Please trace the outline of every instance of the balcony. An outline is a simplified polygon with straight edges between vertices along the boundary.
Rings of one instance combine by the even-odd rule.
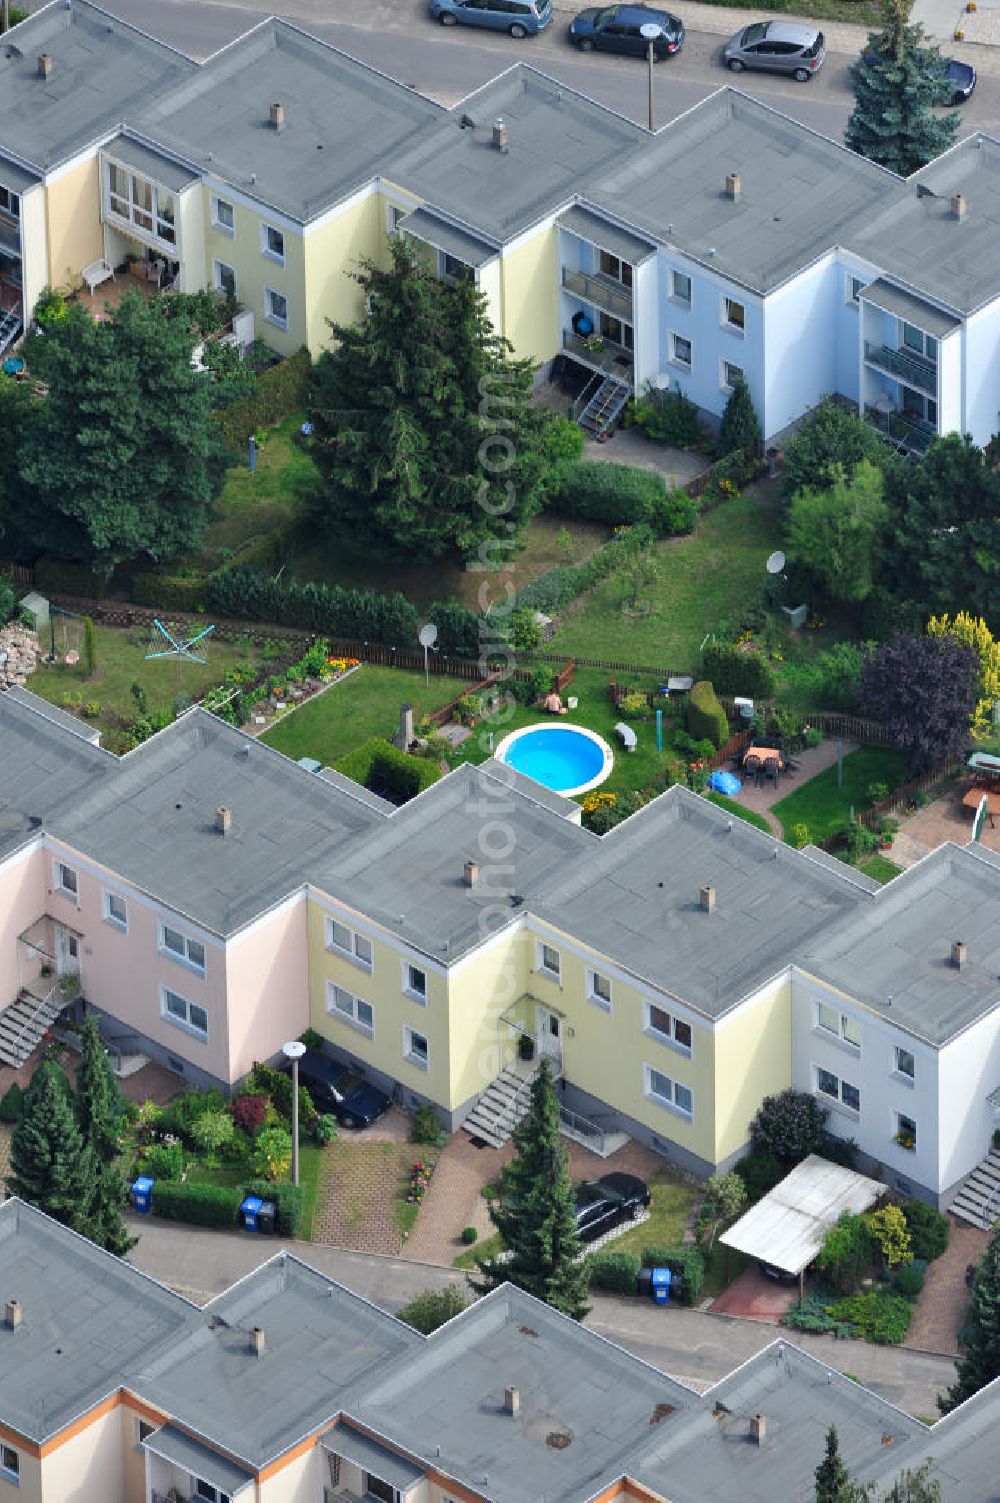
[[[14,259],[20,259],[21,254],[20,227],[17,221],[0,212],[0,255]]]
[[[585,339],[570,330],[563,330],[563,349],[584,364],[594,369],[614,376],[620,380],[631,384],[633,379],[634,361],[633,351],[607,338],[601,339],[600,348],[592,347],[595,335]]]
[[[935,429],[927,423],[911,420],[898,411],[886,415],[871,406],[865,406],[865,416],[888,442],[897,448],[917,456],[923,456],[937,434]]]
[[[564,289],[618,318],[631,322],[633,306],[632,292],[616,279],[604,274],[590,274],[564,268],[562,270],[562,285]]]
[[[866,341],[864,349],[866,363],[895,377],[935,398],[937,394],[937,365],[923,357],[904,349],[893,349],[884,345],[876,345]]]

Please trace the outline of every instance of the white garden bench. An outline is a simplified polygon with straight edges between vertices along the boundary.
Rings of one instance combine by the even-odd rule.
[[[637,744],[637,739],[635,730],[630,726],[622,722],[618,722],[614,728],[621,740],[625,751],[635,751]]]
[[[95,288],[107,280],[114,280],[115,274],[112,266],[102,258],[91,263],[82,270],[81,275],[88,287],[89,292],[92,297]]]

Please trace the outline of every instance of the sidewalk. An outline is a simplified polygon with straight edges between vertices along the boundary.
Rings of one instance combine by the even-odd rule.
[[[467,1293],[465,1275],[459,1270],[367,1254],[344,1252],[323,1246],[165,1223],[129,1216],[130,1229],[141,1237],[129,1260],[141,1270],[202,1304],[284,1248],[373,1303],[394,1312],[421,1290],[455,1285]],[[587,1326],[662,1371],[700,1386],[717,1381],[777,1338],[774,1325],[674,1307],[658,1310],[644,1301],[595,1295]],[[936,1417],[936,1395],[954,1381],[954,1364],[948,1357],[901,1348],[877,1347],[782,1331],[781,1335],[830,1366],[850,1372],[888,1400],[913,1415]]]

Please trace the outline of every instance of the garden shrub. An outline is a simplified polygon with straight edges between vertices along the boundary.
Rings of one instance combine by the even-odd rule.
[[[892,463],[891,451],[874,427],[856,412],[830,398],[824,398],[802,421],[783,449],[783,492],[788,499],[801,489],[821,489],[830,485],[839,464],[850,477],[860,459],[867,459],[884,470]]]
[[[801,1305],[795,1304],[780,1317],[780,1323],[787,1327],[809,1333],[818,1334],[836,1330],[841,1323],[836,1320],[830,1312],[835,1297],[828,1291],[815,1286],[812,1291],[805,1295]]]
[[[637,1287],[637,1281],[641,1265],[639,1257],[633,1253],[599,1251],[589,1255],[586,1261],[591,1288],[626,1295],[635,1295]]]
[[[288,1174],[291,1163],[293,1142],[291,1133],[283,1124],[264,1125],[255,1139],[251,1156],[251,1161],[254,1172],[270,1181],[279,1181]]]
[[[249,435],[261,429],[275,426],[306,407],[312,360],[304,347],[293,356],[270,367],[258,376],[252,393],[232,403],[215,414],[216,421],[227,444],[234,450],[243,450]]]
[[[856,1141],[852,1138],[843,1138],[829,1132],[825,1132],[818,1148],[820,1155],[830,1161],[849,1169],[855,1168],[859,1151]]]
[[[715,748],[719,748],[729,739],[729,727],[725,712],[717,698],[712,684],[705,679],[694,684],[688,696],[686,708],[686,724],[688,732],[695,740],[709,739]]]
[[[208,610],[217,615],[288,625],[333,636],[395,645],[414,643],[419,625],[415,607],[401,594],[392,595],[313,582],[299,584],[272,577],[243,564],[216,572],[205,578],[203,602]]]
[[[191,1136],[198,1149],[209,1156],[213,1156],[233,1142],[235,1127],[233,1118],[228,1110],[213,1110],[202,1113],[191,1124]]]
[[[893,1276],[893,1287],[896,1293],[908,1299],[915,1299],[923,1287],[925,1280],[925,1265],[920,1261],[914,1260],[900,1265]]]
[[[626,529],[597,551],[585,562],[574,566],[558,566],[538,576],[518,592],[516,604],[519,608],[553,614],[626,564],[635,552],[647,547],[653,538],[652,528],[642,523]]]
[[[693,531],[700,509],[700,503],[698,498],[690,496],[687,491],[679,488],[669,489],[666,495],[654,504],[650,517],[650,524],[657,537],[668,537],[688,534]]]
[[[195,613],[204,601],[206,590],[205,576],[181,577],[149,572],[132,574],[130,593],[131,601],[135,604],[157,607],[162,610],[172,610]]]
[[[248,1095],[260,1094],[268,1099],[285,1122],[290,1123],[292,1110],[292,1082],[289,1074],[256,1061],[247,1077],[238,1100]],[[299,1085],[299,1115],[300,1127],[306,1131],[310,1131],[317,1115],[315,1107],[306,1087]]]
[[[15,1124],[20,1121],[23,1113],[23,1107],[24,1093],[20,1085],[14,1080],[0,1100],[0,1122]]]
[[[461,1240],[464,1246],[472,1246],[478,1239],[478,1233],[476,1228],[470,1225],[463,1228],[461,1235]]]
[[[434,622],[438,630],[437,651],[446,655],[478,660],[481,649],[482,616],[453,601],[435,601],[428,606],[422,620]]]
[[[176,1139],[170,1143],[151,1143],[142,1150],[140,1160],[140,1172],[158,1181],[179,1181],[184,1173],[186,1160],[182,1144]]]
[[[279,1236],[296,1237],[301,1227],[304,1199],[303,1188],[288,1182],[276,1182],[266,1179],[252,1179],[246,1183],[240,1194],[240,1200],[251,1194],[275,1204],[275,1230]]]
[[[167,1219],[208,1226],[233,1227],[237,1226],[239,1209],[244,1196],[238,1187],[176,1181],[161,1181],[154,1185],[152,1208],[155,1214]]]
[[[337,771],[357,782],[377,791],[385,790],[391,795],[407,801],[440,779],[441,773],[436,764],[425,758],[412,757],[380,738],[371,738],[339,760],[335,765]]]
[[[422,1334],[429,1335],[467,1307],[467,1302],[458,1288],[452,1284],[440,1290],[427,1290],[417,1295],[397,1313],[397,1317]]]
[[[911,1200],[902,1207],[910,1233],[913,1258],[930,1262],[941,1256],[947,1248],[950,1234],[950,1224],[947,1217],[935,1208],[920,1200]]]
[[[652,1246],[643,1247],[641,1257],[642,1267],[666,1267],[681,1279],[681,1303],[687,1306],[695,1305],[700,1295],[704,1280],[705,1265],[703,1255],[695,1248],[682,1248],[678,1249]]]
[[[615,525],[651,522],[656,507],[666,496],[666,483],[658,471],[603,461],[583,462],[577,465],[564,488],[552,496],[549,507],[556,514]]]
[[[313,1129],[313,1135],[317,1144],[321,1147],[327,1146],[336,1140],[338,1133],[337,1119],[331,1114],[318,1114]]]
[[[315,1028],[307,1027],[299,1036],[299,1042],[303,1043],[307,1049],[322,1053],[324,1046],[324,1038]],[[322,648],[316,670],[322,668],[326,654],[325,644],[321,644]]]
[[[780,1182],[786,1171],[780,1161],[772,1152],[765,1150],[757,1150],[747,1155],[734,1166],[734,1170],[743,1180],[746,1186],[749,1199],[755,1201],[760,1199]]]
[[[411,1122],[409,1140],[413,1144],[436,1145],[443,1135],[442,1124],[437,1110],[433,1104],[424,1103],[415,1110]]]
[[[180,1137],[191,1147],[198,1147],[194,1132],[194,1126],[198,1119],[207,1113],[226,1113],[229,1109],[218,1087],[203,1091],[188,1091],[175,1098],[164,1108],[158,1124],[161,1133],[173,1133]]]
[[[888,1203],[869,1213],[866,1218],[869,1230],[887,1265],[891,1268],[910,1261],[912,1257],[912,1246],[904,1213],[898,1205]]]
[[[819,1149],[823,1141],[828,1113],[809,1093],[788,1089],[764,1099],[750,1126],[750,1137],[757,1149],[772,1153],[786,1165],[793,1165]]]
[[[767,661],[754,651],[743,651],[733,643],[717,642],[706,645],[702,655],[702,673],[712,684],[717,693],[746,696],[759,701],[773,698],[775,690],[775,675]]]
[[[846,1211],[827,1232],[815,1263],[840,1294],[851,1294],[859,1288],[863,1280],[871,1275],[875,1246],[872,1232],[864,1218]]]
[[[831,1307],[831,1314],[836,1321],[849,1323],[869,1342],[875,1344],[899,1344],[905,1340],[914,1308],[909,1299],[879,1289],[841,1299]]]
[[[697,447],[703,437],[697,406],[680,390],[660,391],[649,382],[630,405],[629,421],[653,441],[676,448],[687,449]]]

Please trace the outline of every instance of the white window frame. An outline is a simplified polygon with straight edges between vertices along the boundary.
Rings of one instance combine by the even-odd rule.
[[[915,1083],[915,1055],[913,1051],[900,1045],[894,1045],[893,1052],[893,1065],[891,1073],[896,1079],[903,1082],[912,1087]],[[902,1070],[900,1063],[900,1054],[905,1054],[909,1059],[912,1067],[909,1072]]]
[[[159,949],[161,953],[198,976],[204,978],[206,974],[207,964],[206,948],[203,942],[192,938],[171,924],[161,921],[159,925]],[[176,949],[167,943],[167,933],[177,936],[181,940],[182,949]],[[192,956],[192,947],[197,947],[202,956],[201,961]]]
[[[416,1029],[405,1023],[402,1028],[402,1051],[404,1059],[418,1068],[428,1071],[430,1060],[430,1042],[428,1036],[420,1030]],[[425,1051],[422,1057],[419,1052],[414,1052],[413,1041],[416,1037],[423,1040]]]
[[[211,195],[211,222],[214,229],[221,233],[231,237],[235,237],[235,205],[229,201],[216,194]],[[226,224],[219,214],[220,208],[228,210],[232,218],[232,224]]]
[[[939,351],[939,341],[918,326],[911,324],[906,320],[900,318],[898,336],[900,350],[920,356],[929,362],[937,364]],[[907,328],[920,335],[921,342],[919,349],[913,344],[906,342],[906,334]],[[929,347],[933,347],[933,353]]]
[[[5,1442],[0,1442],[0,1477],[17,1485],[20,1483],[20,1454],[18,1450]],[[8,1464],[7,1459],[8,1455],[13,1458],[13,1464]]]
[[[860,1036],[856,1041],[848,1035],[848,1029],[860,1031],[860,1026],[857,1020],[828,1003],[817,1000],[814,1015],[814,1030],[821,1036],[834,1041],[848,1049],[856,1056],[860,1056],[862,1047]],[[824,1011],[830,1014],[836,1019],[836,1026],[832,1027],[821,1019]]]
[[[587,1000],[607,1012],[612,1012],[613,985],[610,978],[591,968],[587,969]],[[602,985],[606,990],[606,996],[601,990]]]
[[[178,194],[172,190],[114,160],[107,159],[106,164],[105,184],[108,215],[176,254],[177,246]],[[125,175],[128,183],[128,194],[124,196],[112,187],[112,170]],[[136,190],[136,184],[149,191],[149,209],[143,207]],[[166,218],[165,207],[168,201],[173,211],[173,219]],[[164,224],[172,233],[164,235],[161,231]]]
[[[693,341],[687,336],[670,331],[669,336],[669,362],[690,373],[693,363]],[[686,344],[688,351],[688,357],[685,361],[682,355],[678,353],[678,342]]]
[[[735,363],[724,358],[720,360],[720,390],[727,392],[732,392],[735,388],[733,384],[729,381],[727,372],[731,371],[739,372],[743,377],[746,382],[746,370]]]
[[[893,1135],[894,1140],[903,1151],[915,1153],[919,1142],[918,1125],[915,1119],[908,1113],[902,1113],[897,1110],[894,1114],[895,1128]],[[907,1129],[902,1125],[905,1120],[912,1128],[913,1148],[905,1149],[902,1144],[898,1143],[897,1134],[906,1133]]]
[[[374,1009],[371,1003],[357,996],[328,978],[326,985],[326,1005],[328,1015],[338,1019],[370,1039],[374,1039]],[[372,1018],[370,1022],[363,1021],[360,1009],[365,1008]],[[346,1001],[347,1006],[339,1005]]]
[[[693,1121],[693,1090],[682,1082],[678,1082],[655,1067],[645,1063],[643,1067],[644,1095],[650,1101],[686,1121]],[[685,1092],[690,1101],[690,1107],[681,1106],[677,1100],[678,1089]],[[654,1084],[654,1077],[666,1086],[666,1090],[658,1089]]]
[[[693,1053],[693,1027],[685,1020],[679,1019],[666,1008],[645,998],[642,1003],[643,1009],[643,1031],[651,1038],[687,1058],[691,1058]],[[669,1024],[667,1030],[660,1029],[653,1023],[653,1014],[654,1010],[664,1016]],[[677,1038],[677,1026],[687,1029],[691,1036],[691,1043],[686,1044]]]
[[[262,221],[260,228],[260,240],[261,254],[278,265],[284,267],[286,263],[285,250],[285,233],[275,225]],[[279,237],[281,242],[281,252],[272,249],[269,243],[269,236],[272,234]]]
[[[860,1117],[861,1107],[861,1088],[852,1082],[846,1081],[838,1074],[825,1066],[813,1064],[813,1094],[823,1102],[832,1102],[841,1110],[856,1120]],[[829,1076],[836,1084],[836,1093],[823,1090],[819,1083],[820,1075]],[[844,1091],[845,1087],[857,1093],[859,1104],[855,1107],[844,1100]]]
[[[353,929],[341,919],[327,915],[326,924],[326,951],[340,956],[370,975],[374,968],[374,958],[372,942],[369,937]],[[341,944],[335,936],[338,929],[342,930],[346,938],[346,944]],[[368,953],[364,954],[365,947]]]
[[[539,940],[537,944],[536,961],[536,971],[554,980],[561,981],[562,977],[561,966],[561,953],[556,947],[545,941]],[[554,968],[548,964],[546,952],[556,957],[556,964]]]
[[[279,329],[287,331],[289,326],[288,305],[287,295],[266,284],[263,289],[263,316],[266,321]],[[272,311],[272,301],[276,298],[281,298],[285,305],[285,316],[281,316]]]
[[[729,332],[734,334],[741,338],[746,338],[746,304],[726,294],[722,294],[720,309],[722,327]],[[742,321],[733,321],[732,316],[732,311],[738,309]]]
[[[120,893],[110,890],[104,890],[103,897],[103,916],[106,923],[124,933],[128,933],[128,906],[127,901]],[[119,903],[124,911],[123,917],[117,916],[112,910],[112,906],[115,902]]]
[[[238,273],[234,266],[217,258],[213,258],[212,265],[212,284],[215,291],[231,297],[235,300],[238,294]],[[232,274],[232,293],[228,292],[222,280],[221,273],[224,270]]]
[[[405,959],[402,963],[402,988],[404,995],[422,1006],[427,1006],[428,996],[427,971]],[[414,972],[423,977],[423,991],[412,985],[412,976]]]
[[[683,307],[690,309],[693,301],[693,287],[691,275],[679,269],[669,268],[669,285],[668,296],[670,300]],[[678,290],[676,281],[682,277],[687,283],[687,291],[686,295]]]
[[[209,1021],[207,1008],[201,1003],[194,1003],[169,987],[161,985],[161,1017],[176,1027],[207,1044],[209,1035]],[[183,1004],[185,1010],[183,1018],[178,1012],[170,1010],[167,998],[171,997]],[[204,1029],[192,1020],[192,1012],[195,1008],[206,1017]]]
[[[54,886],[56,891],[72,899],[76,903],[79,898],[79,872],[62,861],[57,859],[54,864]],[[64,876],[68,876],[71,880],[68,884],[64,880]]]

